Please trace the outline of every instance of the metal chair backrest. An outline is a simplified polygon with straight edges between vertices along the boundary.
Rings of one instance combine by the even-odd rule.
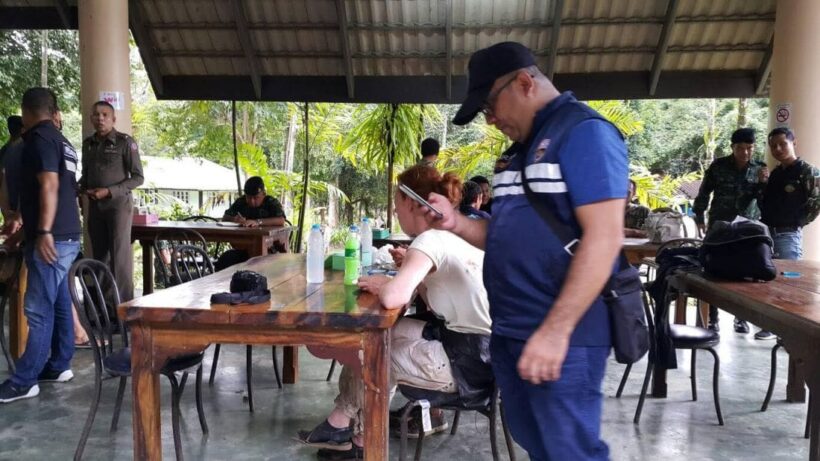
[[[670,240],[661,244],[658,249],[657,254],[660,254],[662,250],[669,248],[675,248],[690,247],[697,248],[701,247],[703,243],[701,239],[689,238],[682,238],[680,239]]]
[[[154,265],[160,280],[164,288],[176,285],[180,283],[179,279],[175,278],[171,267],[172,261],[172,257],[175,247],[182,245],[191,245],[199,247],[203,249],[207,249],[207,243],[202,235],[191,229],[173,229],[158,233],[154,241],[153,248],[154,255],[156,262]]]
[[[79,319],[87,333],[98,366],[102,369],[102,362],[114,349],[113,339],[116,334],[122,335],[123,347],[128,347],[129,341],[124,325],[118,316],[116,310],[121,301],[114,277],[107,265],[101,262],[91,259],[82,259],[75,262],[69,269],[68,276],[69,293],[79,315]]]
[[[215,272],[214,267],[207,252],[198,246],[188,245],[179,245],[174,248],[171,265],[175,279],[182,283],[200,278]]]

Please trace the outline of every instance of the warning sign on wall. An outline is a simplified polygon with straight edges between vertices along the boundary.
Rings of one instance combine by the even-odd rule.
[[[124,105],[124,96],[122,92],[108,91],[101,91],[99,94],[99,100],[108,102],[118,111],[123,109]]]
[[[790,127],[792,122],[792,103],[783,103],[777,105],[774,115],[774,125],[777,127]]]

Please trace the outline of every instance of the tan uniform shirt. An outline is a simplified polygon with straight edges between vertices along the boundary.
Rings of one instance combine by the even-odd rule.
[[[129,135],[112,130],[108,135],[101,139],[94,133],[83,141],[82,148],[82,176],[79,183],[82,190],[106,187],[110,190],[112,199],[122,197],[143,183],[144,177],[137,142]]]

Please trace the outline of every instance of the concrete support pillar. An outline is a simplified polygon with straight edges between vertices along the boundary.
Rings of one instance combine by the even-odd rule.
[[[89,119],[91,105],[98,100],[111,98],[116,110],[116,130],[132,134],[131,112],[128,0],[78,0],[78,11],[81,76],[81,111],[83,118],[82,131],[84,138],[94,131]]]
[[[813,0],[778,0],[777,5],[771,75],[769,127],[773,128],[779,126],[787,126],[796,133],[796,151],[799,157],[820,168],[820,131],[816,126],[820,118],[820,41],[820,30],[817,26],[817,19],[820,15],[820,2]],[[804,229],[804,259],[820,260],[820,223],[816,222]]]

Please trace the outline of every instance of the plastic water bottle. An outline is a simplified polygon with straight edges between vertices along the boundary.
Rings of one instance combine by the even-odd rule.
[[[372,265],[372,232],[368,218],[364,217],[362,220],[361,235],[361,263],[362,267],[368,267]]]
[[[361,263],[359,253],[360,246],[359,229],[357,226],[353,225],[349,227],[349,233],[345,242],[344,281],[344,285],[356,285],[360,275]]]
[[[319,224],[314,224],[311,229],[308,241],[307,258],[307,283],[322,283],[324,280],[324,239]]]

